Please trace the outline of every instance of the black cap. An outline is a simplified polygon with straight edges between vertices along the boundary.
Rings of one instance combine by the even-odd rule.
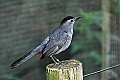
[[[66,22],[66,21],[74,18],[75,17],[69,16],[68,16],[64,18],[63,19],[60,24],[62,24]]]

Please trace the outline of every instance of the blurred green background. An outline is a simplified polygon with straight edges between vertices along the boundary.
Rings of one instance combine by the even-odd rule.
[[[59,24],[62,18],[69,15],[76,16],[82,16],[82,19],[76,22],[74,26],[74,35],[72,43],[70,47],[65,51],[61,54],[57,55],[57,56],[60,60],[71,59],[76,59],[82,62],[83,63],[84,73],[85,74],[107,67],[120,63],[119,53],[120,51],[120,0],[0,0],[0,80],[46,80],[45,68],[47,64],[54,62],[49,58],[46,58],[42,60],[40,60],[40,55],[37,55],[28,61],[24,64],[17,68],[12,70],[10,69],[10,65],[16,60],[36,47],[41,43],[44,38],[54,30]],[[84,78],[84,80],[120,80],[120,68],[115,68],[117,69],[110,70],[103,73],[98,74],[94,75]]]

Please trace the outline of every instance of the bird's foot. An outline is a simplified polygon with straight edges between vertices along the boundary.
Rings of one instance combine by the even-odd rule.
[[[64,63],[63,63],[58,59],[54,56],[51,55],[50,57],[51,57],[55,64],[55,66],[61,67],[60,68],[64,66]]]
[[[55,65],[59,66],[60,64],[61,66],[61,61],[57,59],[56,60]]]

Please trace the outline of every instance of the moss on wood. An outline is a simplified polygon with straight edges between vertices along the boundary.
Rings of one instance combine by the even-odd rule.
[[[54,63],[47,65],[46,69],[47,69],[46,73],[47,77],[47,80],[83,80],[83,76],[82,63],[78,62],[80,61],[74,60],[64,60],[66,61],[61,61],[61,63],[62,64],[56,65]]]

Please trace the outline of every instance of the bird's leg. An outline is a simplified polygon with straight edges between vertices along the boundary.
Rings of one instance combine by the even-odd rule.
[[[61,63],[59,59],[58,59],[54,56],[52,57],[59,63]]]
[[[56,66],[57,64],[60,68],[61,67],[65,65],[58,59],[54,56],[53,57],[55,61],[56,59],[57,63]]]
[[[59,64],[58,63],[52,55],[50,56],[52,60],[53,60],[55,64]]]

